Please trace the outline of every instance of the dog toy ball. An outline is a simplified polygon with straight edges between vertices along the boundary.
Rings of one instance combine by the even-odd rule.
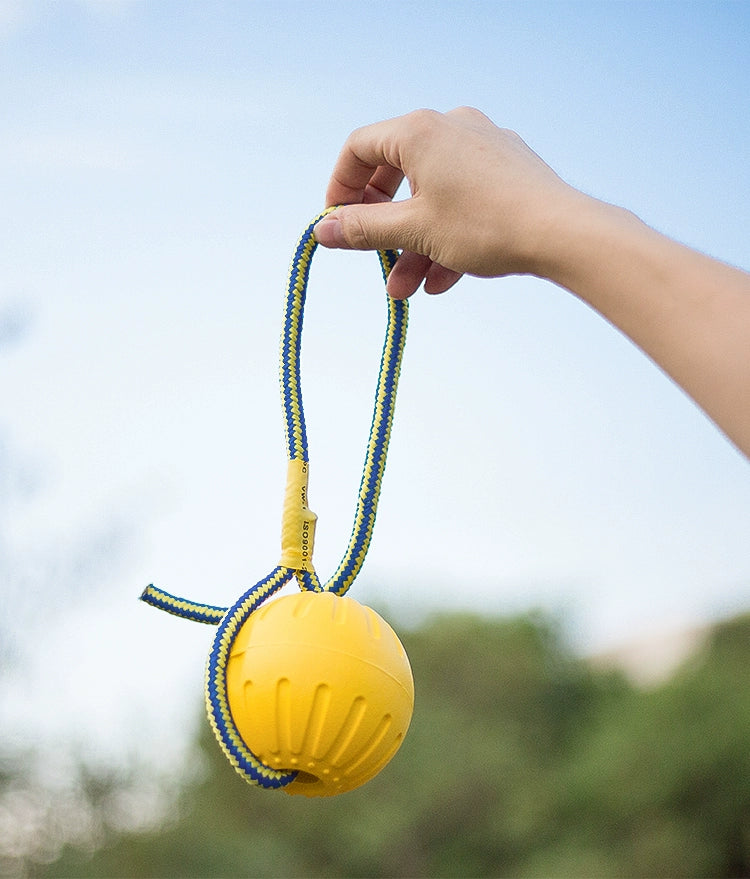
[[[413,710],[414,686],[408,658],[395,632],[377,613],[345,595],[361,569],[371,541],[389,441],[408,318],[408,303],[387,298],[388,318],[376,389],[374,410],[350,540],[337,569],[326,582],[319,579],[312,562],[317,517],[308,507],[309,456],[300,381],[301,333],[311,259],[317,245],[313,228],[326,212],[311,222],[300,238],[290,266],[280,349],[280,378],[288,465],[281,526],[281,557],[276,567],[228,608],[188,601],[150,585],[142,592],[142,601],[173,614],[217,627],[206,665],[205,694],[208,720],[223,752],[236,771],[249,783],[312,797],[333,795],[358,788],[380,771],[396,753],[407,731]],[[385,280],[399,254],[379,250]],[[302,591],[266,601],[294,578]]]
[[[284,788],[285,793],[311,796],[328,796],[355,789],[373,777],[387,764],[399,748],[409,726],[414,700],[412,672],[405,650],[391,626],[373,610],[348,597],[339,597],[331,593],[300,592],[269,601],[252,613],[234,638],[227,666],[227,688],[229,704],[237,729],[250,750],[265,764],[281,771],[297,770],[296,779]]]

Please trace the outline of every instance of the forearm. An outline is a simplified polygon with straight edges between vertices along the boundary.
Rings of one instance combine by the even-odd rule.
[[[750,457],[750,275],[691,250],[655,232],[630,213],[584,196],[576,197],[565,222],[560,221],[554,239],[554,253],[547,255],[542,274],[577,295],[625,333],[692,397],[742,451]]]
[[[445,114],[420,111],[360,129],[350,136],[336,164],[327,195],[328,204],[353,202],[315,229],[322,245],[363,249],[399,249],[404,251],[389,278],[388,292],[396,298],[408,298],[424,281],[427,292],[446,291],[463,272],[488,278],[528,272],[549,279],[573,292],[626,334],[696,401],[741,450],[750,457],[750,276],[682,246],[658,234],[628,212],[581,194],[564,183],[514,132],[497,128],[486,116],[468,107]],[[397,203],[391,201],[404,175],[409,180],[412,196]]]

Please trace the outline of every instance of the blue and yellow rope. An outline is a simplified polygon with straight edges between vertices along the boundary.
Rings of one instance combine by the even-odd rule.
[[[174,596],[152,585],[144,590],[140,598],[150,605],[190,620],[218,625],[206,666],[205,697],[209,721],[223,751],[236,770],[249,782],[268,788],[281,788],[295,779],[297,773],[273,770],[261,762],[245,745],[233,720],[227,696],[226,668],[234,638],[251,613],[265,600],[294,578],[302,590],[331,591],[341,596],[348,590],[361,569],[371,541],[391,430],[398,381],[408,322],[408,303],[388,298],[388,321],[378,378],[373,416],[350,540],[338,568],[326,583],[322,585],[311,563],[315,516],[307,507],[308,449],[300,380],[301,337],[307,288],[312,258],[318,245],[314,235],[314,226],[329,211],[325,211],[312,221],[299,239],[290,267],[280,348],[280,380],[289,472],[282,527],[282,556],[280,564],[228,608],[198,603]],[[394,251],[378,251],[385,281],[398,256]]]

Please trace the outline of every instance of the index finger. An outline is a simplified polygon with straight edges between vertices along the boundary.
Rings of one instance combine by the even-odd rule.
[[[405,176],[398,157],[398,151],[392,148],[394,123],[399,120],[390,120],[358,129],[349,136],[335,164],[326,193],[326,205],[358,203],[376,200],[392,199]],[[374,193],[366,191],[371,187],[378,192]]]

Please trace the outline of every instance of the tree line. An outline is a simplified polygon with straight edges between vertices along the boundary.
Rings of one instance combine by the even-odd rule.
[[[25,875],[39,877],[645,877],[741,877],[750,875],[750,614],[716,625],[704,647],[664,683],[649,689],[636,688],[619,672],[597,668],[572,653],[554,620],[534,613],[508,619],[451,613],[433,617],[414,630],[400,633],[414,668],[416,703],[412,726],[400,751],[380,775],[358,790],[337,797],[311,800],[250,787],[231,769],[204,723],[198,746],[204,769],[186,775],[163,822],[138,833],[109,826],[92,851],[68,844],[53,863],[25,863]]]

